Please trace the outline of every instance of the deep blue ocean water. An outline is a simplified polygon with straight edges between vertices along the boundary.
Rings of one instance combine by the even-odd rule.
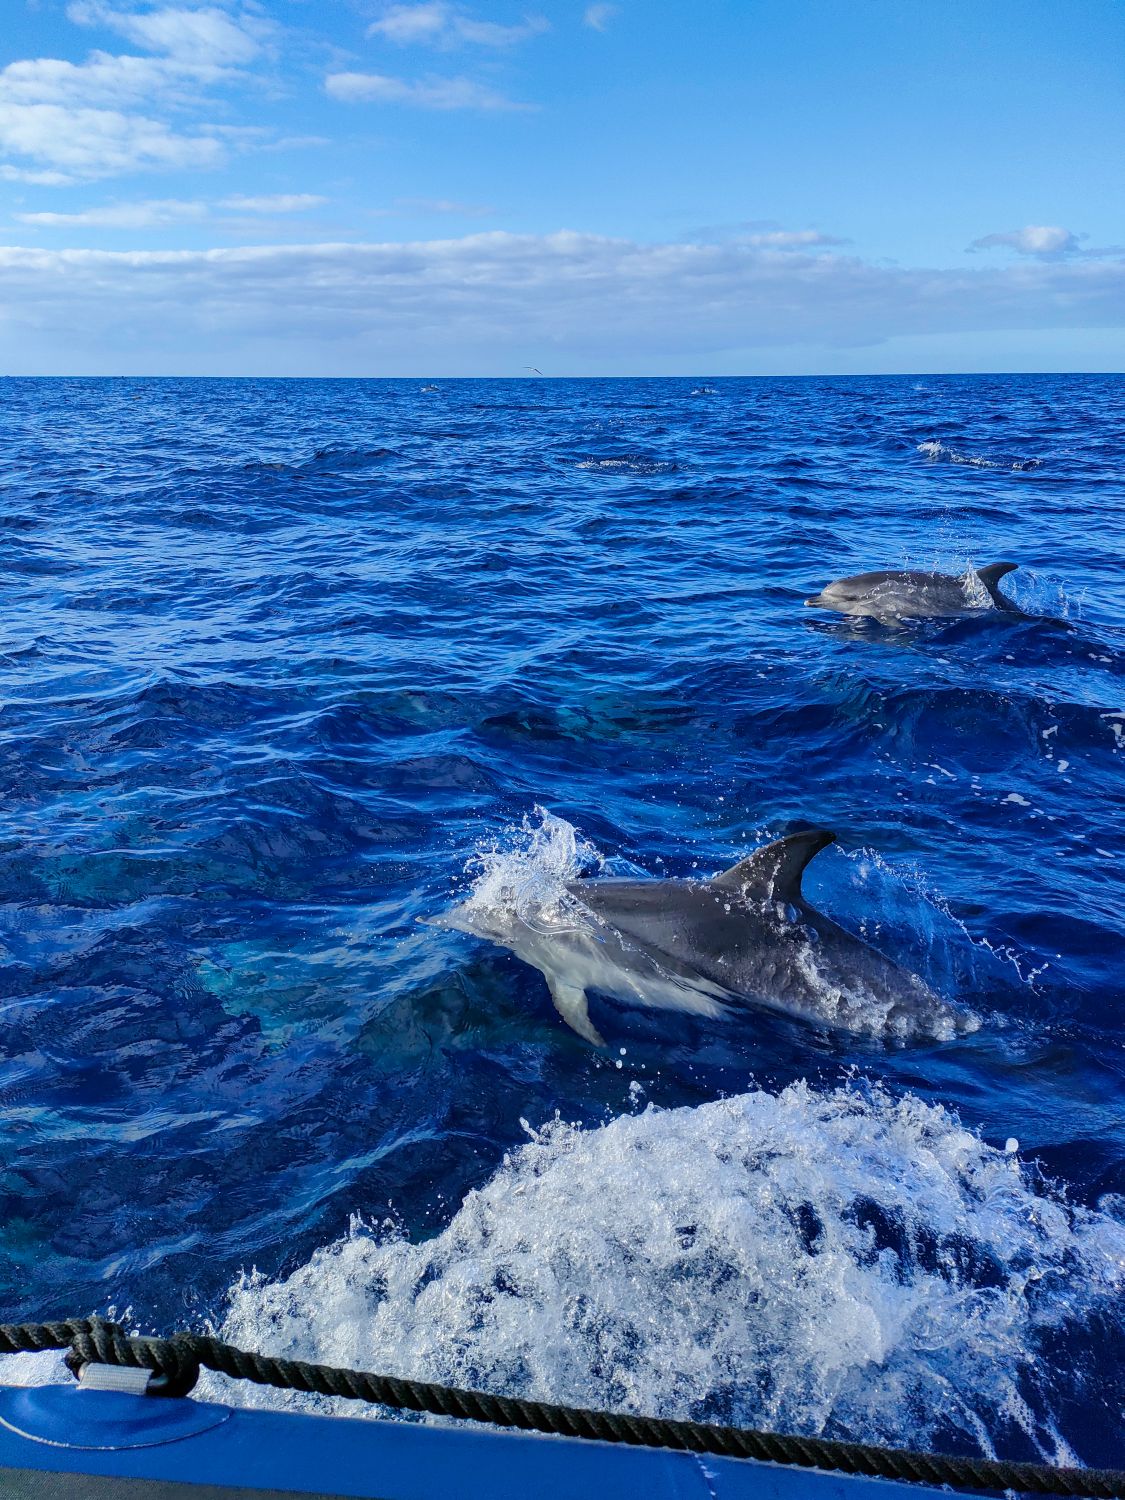
[[[370,1318],[414,1330],[397,1363],[543,1394],[837,1433],[1122,1463],[1125,849],[1125,386],[1115,377],[524,381],[0,380],[0,524],[5,542],[0,640],[0,1313],[6,1320],[126,1309],[145,1328],[221,1323],[262,1346],[289,1345],[385,1368],[393,1352]],[[895,1045],[759,1012],[717,1022],[593,1001],[608,1048],[598,1053],[560,1023],[540,975],[500,948],[424,925],[485,874],[581,863],[669,876],[712,871],[804,820],[839,834],[805,877],[815,903],[977,1014],[980,1029],[951,1041]],[[802,601],[834,576],[899,564],[955,572],[1004,558],[1020,564],[1002,587],[1037,619],[982,618],[893,629],[811,612]],[[615,1321],[630,1297],[661,1308],[661,1334]],[[504,1234],[549,1272],[550,1288],[516,1274]],[[453,1307],[469,1268],[479,1282],[461,1317]],[[732,1167],[724,1132],[746,1135]]]

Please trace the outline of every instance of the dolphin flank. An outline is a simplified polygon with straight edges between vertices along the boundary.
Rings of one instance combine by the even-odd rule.
[[[520,910],[505,904],[482,906],[471,898],[437,920],[438,924],[485,938],[508,949],[544,974],[560,1016],[581,1036],[597,1046],[605,1045],[588,1014],[588,992],[593,990],[628,1003],[719,1017],[750,1002],[840,1029],[877,1035],[949,1037],[976,1024],[974,1019],[956,1011],[921,980],[816,910],[805,898],[800,885],[806,864],[836,836],[820,828],[791,834],[758,850],[711,880],[582,879],[568,882],[558,903]]]
[[[804,602],[808,606],[822,608],[853,616],[867,616],[883,621],[916,618],[935,618],[977,615],[993,609],[1024,618],[1024,612],[1002,593],[998,587],[999,579],[1018,567],[1014,562],[1000,562],[971,570],[964,577],[916,571],[877,571],[838,579]]]

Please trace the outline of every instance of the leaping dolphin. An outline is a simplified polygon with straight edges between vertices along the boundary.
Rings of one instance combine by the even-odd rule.
[[[805,600],[806,605],[832,610],[848,615],[872,617],[883,622],[917,618],[941,618],[980,614],[994,608],[1010,615],[1025,617],[1023,612],[999,590],[998,580],[1018,567],[1014,562],[1000,562],[972,570],[962,577],[916,571],[878,571],[842,578],[831,583],[819,594]]]
[[[513,904],[482,907],[471,897],[436,921],[504,946],[544,974],[559,1014],[577,1033],[597,1047],[605,1044],[588,1015],[588,991],[593,990],[625,1002],[720,1017],[745,1000],[848,1031],[897,1036],[922,1035],[945,1038],[977,1024],[934,994],[925,983],[815,909],[801,893],[802,872],[814,855],[836,839],[832,832],[816,829],[795,833],[759,849],[711,880],[580,879],[567,883],[561,901],[520,911]]]

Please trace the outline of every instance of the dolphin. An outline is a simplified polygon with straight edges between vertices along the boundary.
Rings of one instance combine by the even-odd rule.
[[[805,600],[807,606],[822,608],[853,616],[868,616],[884,622],[916,618],[936,618],[977,615],[993,609],[1025,619],[1026,614],[999,590],[998,580],[1018,567],[1014,562],[999,562],[972,570],[962,577],[916,571],[877,571],[839,579],[826,586],[820,593]]]
[[[812,857],[835,840],[835,834],[815,827],[770,843],[712,879],[579,879],[566,883],[560,898],[517,911],[514,902],[483,906],[472,897],[436,920],[436,924],[482,937],[508,949],[544,974],[558,1013],[576,1033],[597,1047],[606,1045],[588,1015],[589,990],[629,1003],[720,1018],[745,1001],[847,1031],[899,1036],[922,1035],[947,1038],[976,1024],[933,993],[924,982],[816,910],[801,893],[802,874]]]

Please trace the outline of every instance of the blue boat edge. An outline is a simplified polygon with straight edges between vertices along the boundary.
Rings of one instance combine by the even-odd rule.
[[[610,1500],[740,1500],[751,1496],[774,1500],[868,1500],[874,1487],[887,1500],[923,1499],[943,1492],[925,1485],[730,1458],[462,1424],[408,1422],[235,1407],[181,1397],[158,1397],[61,1385],[0,1388],[0,1493],[22,1497],[161,1497],[207,1491],[207,1500],[286,1494],[378,1500],[486,1500],[572,1500],[583,1493]]]

